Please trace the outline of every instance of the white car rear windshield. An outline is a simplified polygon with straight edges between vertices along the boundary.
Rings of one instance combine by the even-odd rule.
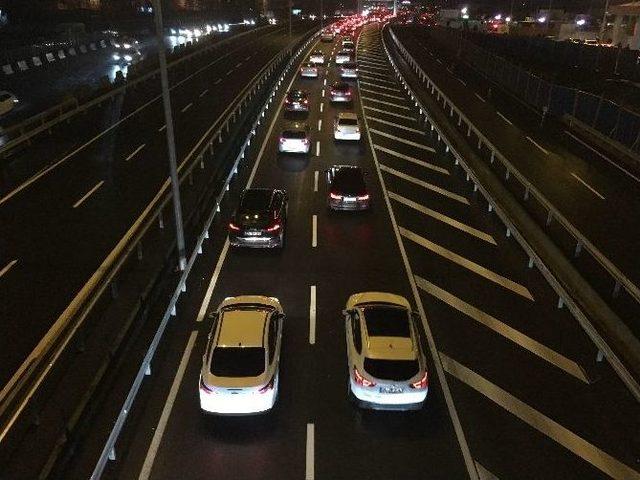
[[[349,126],[357,126],[358,124],[358,120],[356,119],[345,118],[341,118],[339,119],[339,123],[340,125]]]
[[[213,375],[221,377],[254,377],[263,373],[265,369],[265,349],[262,347],[216,347],[213,352],[210,370]]]
[[[396,381],[406,381],[417,375],[419,371],[419,364],[418,360],[385,360],[365,358],[364,361],[364,368],[367,373],[375,378]]]

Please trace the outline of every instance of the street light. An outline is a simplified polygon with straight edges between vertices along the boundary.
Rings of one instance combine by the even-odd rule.
[[[537,19],[537,21],[540,23],[545,23],[547,19],[546,16],[542,16]]]
[[[576,21],[576,25],[581,26],[582,26],[586,24],[586,20],[584,19],[580,19]]]
[[[500,14],[496,14],[494,17],[495,20],[500,20],[502,19],[502,15]]]

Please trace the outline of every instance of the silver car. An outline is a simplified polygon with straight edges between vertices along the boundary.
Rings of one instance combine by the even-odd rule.
[[[306,63],[301,66],[300,73],[301,77],[306,78],[317,78],[319,74],[319,70],[317,66],[315,64],[311,63]]]
[[[357,115],[352,112],[340,112],[336,118],[334,124],[334,140],[352,140],[359,141],[361,137],[360,129]]]
[[[358,76],[358,70],[356,62],[348,62],[346,63],[342,63],[339,68],[339,73],[341,78],[346,79],[356,79]]]
[[[278,145],[278,151],[282,153],[301,153],[308,154],[311,148],[310,129],[308,125],[304,123],[291,123],[283,130],[279,138]]]
[[[348,63],[352,61],[352,53],[343,49],[336,54],[336,64],[341,64]]]
[[[324,64],[325,62],[325,57],[322,51],[315,51],[313,52],[312,52],[309,58],[309,62],[316,64]]]

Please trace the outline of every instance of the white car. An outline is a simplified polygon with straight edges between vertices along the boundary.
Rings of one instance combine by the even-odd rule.
[[[340,50],[336,55],[336,64],[341,64],[348,63],[352,61],[352,53],[344,50]]]
[[[350,140],[359,141],[361,137],[360,128],[357,114],[350,112],[340,112],[336,117],[334,123],[334,140]]]
[[[320,51],[316,51],[312,52],[309,58],[310,63],[319,64],[324,64],[325,62],[325,58],[324,54]]]
[[[283,310],[277,298],[252,295],[225,298],[213,315],[213,325],[209,335],[200,373],[199,386],[200,405],[203,412],[220,415],[239,415],[266,412],[272,408],[277,398],[279,381],[279,367],[284,315]]]
[[[319,70],[315,63],[306,63],[301,66],[300,73],[301,77],[306,78],[317,78],[319,74]]]
[[[334,41],[335,35],[333,32],[329,31],[326,31],[321,34],[321,42],[328,42],[326,43],[332,42]]]
[[[285,127],[278,140],[278,151],[282,153],[301,153],[308,154],[311,148],[310,129],[308,125],[303,123],[291,123]]]
[[[349,41],[347,42],[343,41],[342,46],[342,50],[345,51],[351,52],[355,52],[355,45],[353,42]]]
[[[0,115],[6,114],[13,110],[13,109],[19,102],[18,98],[13,94],[9,92],[5,91],[0,91]]]
[[[348,62],[346,63],[342,63],[339,68],[339,74],[342,79],[356,79],[358,76],[358,70],[356,62]]]
[[[428,392],[428,373],[426,367],[426,360],[420,344],[418,329],[408,301],[402,296],[380,292],[365,292],[352,295],[347,302],[346,308],[343,312],[346,322],[347,357],[349,373],[349,390],[351,398],[361,407],[374,409],[413,410],[422,408]]]

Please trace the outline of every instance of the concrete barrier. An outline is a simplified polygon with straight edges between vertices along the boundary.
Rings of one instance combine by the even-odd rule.
[[[26,61],[24,60],[22,60],[17,62],[17,65],[20,71],[25,71],[29,69],[29,68]]]

